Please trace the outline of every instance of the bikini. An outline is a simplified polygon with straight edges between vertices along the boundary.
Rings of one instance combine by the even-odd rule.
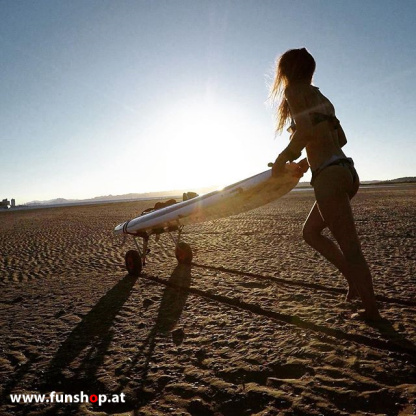
[[[353,184],[359,180],[358,175],[354,166],[353,159],[335,155],[332,156],[322,163],[319,167],[312,171],[312,178],[310,184],[313,186],[316,179],[321,172],[326,168],[332,166],[341,166],[346,168],[350,171],[353,180]],[[313,127],[320,123],[326,121],[333,124],[334,130],[338,129],[340,123],[336,116],[317,112],[312,112],[308,114],[310,114]],[[296,126],[292,118],[290,128],[289,126],[288,131],[292,133],[296,130]]]
[[[312,171],[312,178],[310,184],[313,186],[316,179],[321,172],[326,168],[332,166],[341,166],[347,168],[351,174],[352,178],[354,184],[359,180],[357,172],[354,166],[353,158],[348,158],[336,156],[337,155],[332,155],[328,160],[323,163],[316,169]]]

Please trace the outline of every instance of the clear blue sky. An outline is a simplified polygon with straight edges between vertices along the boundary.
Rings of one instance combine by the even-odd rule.
[[[2,168],[0,176],[0,198],[15,198],[17,203],[55,198],[85,198],[103,195],[187,188],[191,190],[201,186],[228,184],[264,170],[288,142],[287,134],[275,138],[272,111],[265,103],[276,57],[290,48],[307,46],[318,62],[314,83],[333,101],[349,141],[345,149],[355,160],[362,180],[415,176],[416,86],[416,1],[354,0],[221,1],[187,0],[152,1],[56,0],[19,1],[3,0],[0,4],[0,149]]]

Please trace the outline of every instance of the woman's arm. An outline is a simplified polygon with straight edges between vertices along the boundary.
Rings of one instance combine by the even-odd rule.
[[[296,130],[291,137],[290,143],[278,157],[276,160],[272,171],[274,176],[276,176],[284,170],[284,166],[287,161],[293,161],[300,157],[302,151],[306,146],[311,137],[312,125],[309,114],[310,109],[305,96],[307,93],[304,86],[295,86],[286,88],[285,95],[291,112],[296,124]]]
[[[312,124],[310,116],[310,106],[307,101],[307,96],[309,93],[309,86],[299,85],[294,85],[296,86],[288,87],[285,91],[285,97],[289,106],[290,111],[296,125],[296,131],[292,136],[289,144],[287,147],[294,155],[298,155],[296,158],[300,156],[301,152],[311,138]]]

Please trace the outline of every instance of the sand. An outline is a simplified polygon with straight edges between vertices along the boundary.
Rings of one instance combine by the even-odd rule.
[[[148,261],[141,278],[127,276],[124,266],[124,253],[135,246],[129,239],[124,246],[111,233],[115,225],[140,213],[150,203],[142,202],[0,212],[0,256],[1,311],[0,372],[1,394],[0,415],[72,415],[103,414],[170,415],[408,415],[416,412],[416,238],[416,186],[362,189],[354,200],[353,207],[364,252],[370,265],[384,321],[377,325],[350,319],[350,315],[361,307],[359,302],[351,304],[344,301],[346,287],[341,275],[301,240],[301,226],[313,202],[313,192],[293,192],[272,204],[238,216],[187,227],[182,238],[194,248],[194,263],[190,266],[177,266],[171,239],[165,234],[158,243],[152,242]],[[11,404],[10,393],[47,393],[52,391],[74,394],[125,394],[125,403],[109,403],[102,405],[67,403]]]

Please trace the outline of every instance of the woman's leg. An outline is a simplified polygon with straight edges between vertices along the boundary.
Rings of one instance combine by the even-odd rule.
[[[303,226],[303,237],[308,244],[322,255],[338,269],[343,274],[347,281],[349,288],[346,298],[347,302],[359,296],[354,284],[353,281],[348,274],[348,266],[345,258],[342,252],[336,244],[328,238],[322,235],[322,232],[327,226],[320,213],[317,203],[315,203],[310,212]]]
[[[359,240],[356,230],[349,196],[354,186],[351,174],[345,167],[339,166],[332,166],[323,170],[315,182],[315,193],[319,210],[322,217],[337,241],[345,258],[347,265],[347,274],[352,281],[358,292],[365,308],[367,318],[376,320],[380,318],[373,289],[372,278],[369,268],[361,250],[361,246]]]

